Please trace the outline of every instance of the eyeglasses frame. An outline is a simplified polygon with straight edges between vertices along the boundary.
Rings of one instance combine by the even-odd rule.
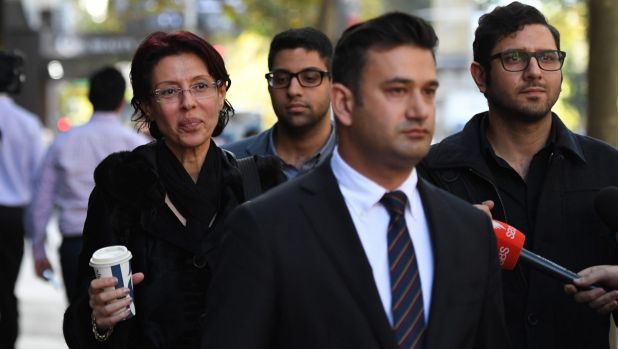
[[[321,85],[323,81],[325,76],[331,78],[331,72],[327,71],[323,71],[315,68],[307,68],[294,73],[290,72],[286,70],[278,70],[267,73],[265,77],[268,82],[268,86],[276,89],[280,89],[289,88],[290,84],[291,84],[292,78],[296,78],[300,86],[308,88],[312,88],[317,87]],[[317,85],[311,86],[305,86],[299,77],[300,73],[301,74],[308,71],[320,73],[320,81]],[[286,72],[290,77],[287,86],[275,87],[272,84],[274,74],[278,72]]]
[[[562,69],[566,56],[566,52],[559,50],[544,50],[536,51],[514,50],[507,50],[495,54],[489,57],[489,62],[497,58],[500,58],[500,62],[504,70],[510,72],[519,72],[524,71],[529,68],[530,60],[534,57],[536,61],[538,66],[541,70],[548,71],[558,71]],[[512,52],[524,53],[528,56],[526,64],[524,68],[520,70],[511,70],[507,69],[504,63],[503,55]],[[557,52],[559,55],[560,67],[557,69],[546,69],[542,67],[539,58],[540,55],[547,52]]]
[[[183,89],[179,87],[177,88],[173,88],[176,92],[175,96],[164,97],[160,95],[160,94],[163,89],[156,89],[151,92],[151,94],[159,104],[162,101],[166,101],[166,103],[176,102],[180,101],[180,95],[184,95],[185,92],[189,91],[192,96],[199,99],[194,93],[192,87],[196,85],[194,84],[188,89]],[[213,87],[215,91],[223,85],[223,81],[217,80],[212,83],[205,83],[209,88]],[[211,96],[205,96],[202,98],[209,98],[215,95],[214,94]]]

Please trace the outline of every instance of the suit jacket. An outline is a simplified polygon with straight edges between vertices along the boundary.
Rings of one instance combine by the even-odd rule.
[[[223,145],[222,148],[231,151],[238,158],[256,155],[275,155],[270,149],[269,145],[271,134],[274,128],[272,127],[256,135],[243,139],[239,141]]]
[[[203,348],[213,349],[312,348],[396,349],[397,345],[377,291],[370,266],[328,161],[311,173],[280,186],[234,211],[227,221],[221,263],[217,266],[209,293]],[[418,185],[429,225],[434,252],[434,281],[425,348],[507,348],[509,343],[504,320],[500,278],[495,239],[489,220],[481,211],[420,179]]]

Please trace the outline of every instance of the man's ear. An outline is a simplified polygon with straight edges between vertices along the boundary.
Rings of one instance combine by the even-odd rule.
[[[486,74],[485,70],[477,61],[471,63],[470,70],[472,77],[475,82],[481,93],[486,93],[487,88],[486,83]]]
[[[354,95],[350,89],[344,85],[340,83],[333,83],[331,90],[331,105],[335,116],[340,123],[345,126],[351,126],[353,117],[352,116],[355,105]]]

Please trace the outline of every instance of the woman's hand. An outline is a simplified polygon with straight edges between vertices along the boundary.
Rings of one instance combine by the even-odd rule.
[[[88,291],[89,295],[89,304],[92,310],[92,313],[95,319],[97,328],[104,330],[111,329],[114,325],[123,320],[129,315],[129,306],[133,300],[129,296],[129,288],[124,288],[114,289],[117,283],[117,279],[113,277],[103,277],[91,281]],[[144,273],[136,273],[132,275],[133,285],[137,285],[143,281],[144,277]]]

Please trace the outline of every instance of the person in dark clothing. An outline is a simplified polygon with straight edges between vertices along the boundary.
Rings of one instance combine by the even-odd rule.
[[[575,271],[599,264],[616,264],[618,257],[614,237],[594,212],[593,199],[601,188],[618,185],[618,151],[601,141],[571,132],[551,109],[559,97],[562,79],[561,70],[566,54],[560,50],[559,33],[536,8],[514,2],[507,6],[499,7],[480,18],[474,41],[474,61],[471,65],[471,74],[480,91],[486,96],[489,111],[474,116],[462,131],[445,139],[433,147],[418,169],[421,175],[440,187],[474,204],[484,204],[494,219],[506,222],[526,234],[525,248]],[[503,271],[503,290],[507,323],[514,349],[608,348],[609,316],[596,313],[583,304],[579,304],[563,292],[564,284],[524,265],[519,265],[512,271]]]
[[[199,343],[199,327],[205,311],[206,293],[216,258],[215,254],[222,235],[222,222],[231,210],[244,200],[240,173],[233,155],[217,147],[211,138],[220,134],[234,110],[225,97],[231,83],[222,58],[212,46],[200,37],[188,32],[167,33],[157,32],[147,37],[136,51],[131,68],[131,79],[134,95],[131,103],[135,111],[135,119],[147,126],[155,141],[131,151],[112,154],[99,165],[94,173],[96,186],[91,195],[84,231],[83,247],[79,262],[78,293],[65,313],[64,336],[70,348],[106,347],[113,348],[196,348]],[[113,289],[115,278],[96,278],[88,263],[93,252],[102,247],[117,244],[125,245],[131,251],[136,315],[127,321],[128,288]],[[256,159],[263,189],[285,180],[275,159]]]

